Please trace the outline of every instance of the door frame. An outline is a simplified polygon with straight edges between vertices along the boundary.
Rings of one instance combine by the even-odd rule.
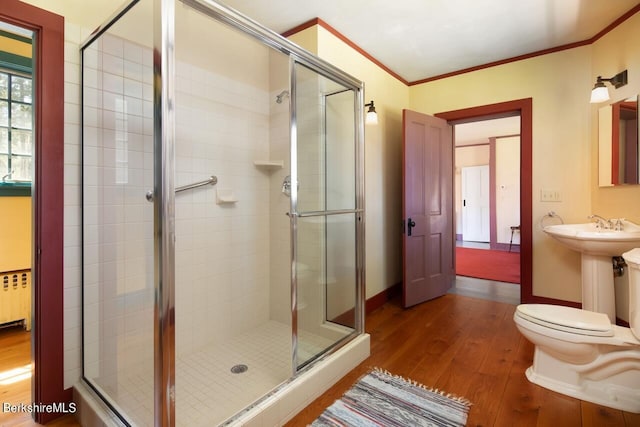
[[[70,402],[72,397],[72,389],[64,389],[64,344],[63,333],[64,311],[63,287],[64,171],[64,17],[16,0],[4,0],[0,14],[0,20],[34,31],[35,40],[33,73],[35,98],[35,113],[34,168],[32,198],[33,211],[32,220],[33,242],[32,248],[33,294],[32,309],[33,317],[32,340],[32,398],[34,403],[47,404]],[[57,418],[60,414],[34,412],[34,419],[41,424]]]
[[[521,99],[486,105],[438,113],[434,116],[445,119],[451,124],[461,124],[486,119],[500,118],[520,115],[520,161],[521,171],[520,194],[521,235],[521,260],[520,264],[521,272],[520,297],[521,303],[544,302],[553,302],[549,299],[533,296],[532,285],[533,274],[532,267],[532,98]]]
[[[581,307],[580,303],[555,299],[533,295],[533,288],[532,251],[533,247],[532,210],[532,152],[533,138],[532,109],[533,105],[532,97],[514,100],[439,113],[434,115],[446,120],[451,124],[458,124],[487,119],[510,117],[520,114],[520,162],[521,170],[520,193],[521,239],[520,265],[521,271],[520,297],[521,303],[538,303],[564,305],[574,307]]]

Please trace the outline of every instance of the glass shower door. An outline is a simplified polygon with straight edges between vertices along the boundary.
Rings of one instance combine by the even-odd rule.
[[[154,185],[153,166],[154,145],[152,96],[153,74],[153,53],[146,33],[138,30],[133,38],[129,28],[152,24],[148,12],[149,0],[131,4],[130,9],[84,45],[82,50],[83,142],[82,196],[83,200],[82,220],[83,230],[82,264],[83,284],[83,375],[88,384],[127,422],[139,425],[152,425],[154,421],[154,221],[153,205],[144,196]]]
[[[356,128],[357,91],[322,75],[300,63],[295,64],[295,111],[296,137],[293,142],[292,159],[292,185],[292,209],[296,232],[294,237],[295,295],[295,365],[299,370],[357,330],[356,310],[358,273],[357,250],[357,230],[361,215],[356,196],[357,191],[356,161],[357,157]]]

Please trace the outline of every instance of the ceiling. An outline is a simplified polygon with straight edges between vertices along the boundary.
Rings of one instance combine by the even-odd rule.
[[[335,29],[407,82],[414,82],[440,75],[590,39],[638,4],[638,0],[400,0],[393,1],[383,0],[276,0],[263,1],[248,0],[222,0],[228,5],[278,33],[282,33],[315,18],[319,18]]]
[[[462,124],[455,124],[455,146],[458,147],[469,145],[488,144],[490,137],[502,137],[520,135],[520,115],[511,117],[496,119],[476,121]]]

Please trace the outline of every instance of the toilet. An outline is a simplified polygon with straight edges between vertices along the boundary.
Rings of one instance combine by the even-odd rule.
[[[623,254],[629,273],[630,328],[612,325],[607,315],[570,307],[541,304],[522,304],[517,307],[514,318],[517,328],[535,347],[533,365],[525,371],[529,381],[559,393],[612,408],[640,414],[640,247]]]

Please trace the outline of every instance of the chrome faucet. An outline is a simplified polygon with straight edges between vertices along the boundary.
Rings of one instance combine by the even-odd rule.
[[[612,221],[595,214],[593,214],[586,217],[589,219],[595,220],[596,226],[596,228],[609,229],[613,229],[614,227]]]
[[[625,219],[623,218],[619,218],[614,220],[612,218],[611,222],[613,222],[613,227],[615,231],[623,231],[624,229],[624,223]]]
[[[9,171],[9,173],[5,174],[2,178],[2,182],[6,182],[7,178],[11,179],[11,177],[14,171]]]

